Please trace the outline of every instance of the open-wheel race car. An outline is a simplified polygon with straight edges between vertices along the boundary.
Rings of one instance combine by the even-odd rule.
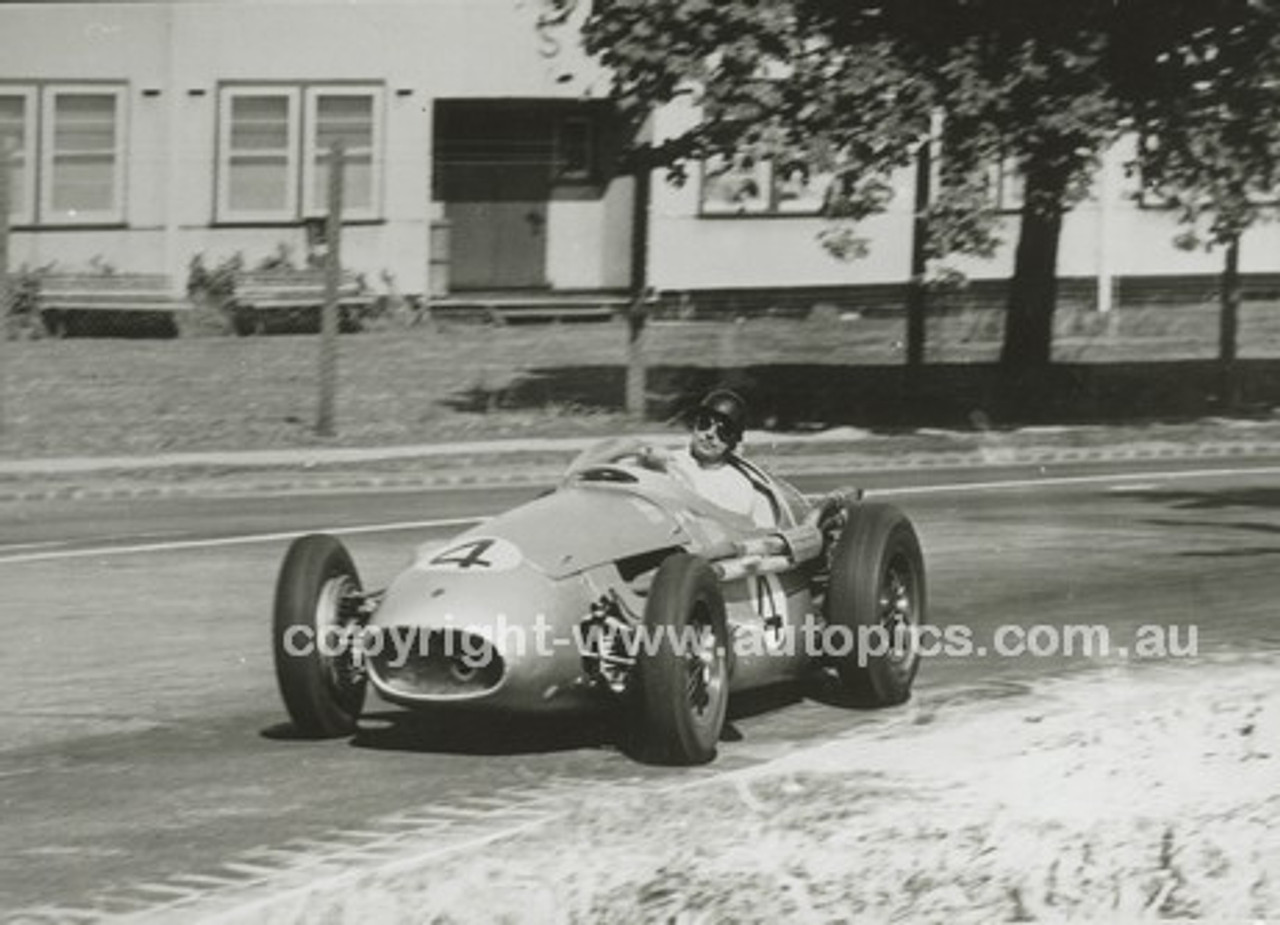
[[[783,480],[765,475],[756,488],[768,495],[778,526],[764,529],[705,500],[674,478],[625,459],[614,463],[573,467],[557,489],[477,525],[447,542],[425,545],[385,590],[365,591],[347,549],[333,536],[312,533],[291,543],[276,588],[273,634],[277,681],[297,733],[312,738],[354,734],[370,684],[384,700],[406,707],[485,714],[611,710],[623,748],[641,760],[693,765],[714,759],[732,694],[832,670],[851,700],[883,707],[907,701],[920,660],[914,631],[926,618],[926,578],[920,545],[910,520],[894,506],[863,501],[859,491],[840,491],[812,501]]]

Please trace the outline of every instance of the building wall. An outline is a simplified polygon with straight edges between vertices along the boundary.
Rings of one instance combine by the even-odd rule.
[[[239,251],[252,262],[274,253],[282,243],[300,257],[306,250],[306,232],[301,225],[214,227],[214,212],[219,86],[225,82],[374,81],[384,84],[384,161],[382,221],[344,227],[344,262],[376,281],[387,272],[400,292],[429,291],[429,224],[443,215],[442,205],[431,200],[432,104],[437,98],[582,98],[600,90],[599,73],[566,44],[554,58],[541,55],[532,6],[512,0],[446,0],[323,2],[224,0],[217,2],[123,3],[96,2],[0,4],[0,81],[120,81],[127,85],[126,229],[17,231],[12,242],[13,263],[80,265],[98,257],[122,270],[171,272],[180,280],[195,253],[214,263]],[[627,247],[619,244],[618,212],[629,210],[628,185],[622,181],[594,202],[551,202],[548,274],[561,285],[587,288],[625,285],[629,270]]]
[[[843,261],[832,256],[819,244],[819,236],[829,225],[818,216],[707,216],[700,213],[701,185],[696,165],[683,185],[672,184],[662,170],[653,175],[650,284],[661,290],[853,286],[901,282],[909,278],[914,184],[912,171],[893,178],[895,195],[886,212],[859,225],[856,233],[870,242],[867,256]],[[1180,229],[1169,210],[1140,207],[1135,198],[1137,187],[1123,169],[1132,152],[1122,144],[1110,153],[1090,198],[1073,209],[1064,220],[1059,257],[1060,276],[1201,274],[1221,272],[1221,252],[1184,252],[1173,243]],[[1017,214],[1011,212],[1002,220],[1002,245],[991,259],[951,257],[945,263],[975,280],[1004,279],[1012,274],[1018,231]],[[1265,224],[1252,229],[1242,242],[1241,269],[1248,273],[1280,271],[1280,224]],[[658,138],[674,137],[694,116],[684,107],[671,107],[658,115],[654,129]]]
[[[433,100],[475,98],[580,99],[604,94],[608,82],[560,33],[558,54],[547,57],[533,23],[537,4],[515,0],[219,0],[177,0],[167,3],[0,3],[0,81],[120,81],[127,86],[126,228],[17,231],[10,246],[14,264],[83,266],[97,257],[123,270],[167,271],[180,281],[193,254],[213,263],[239,251],[253,262],[286,245],[298,256],[306,251],[302,225],[214,227],[218,87],[227,81],[379,81],[384,87],[385,129],[382,221],[351,225],[344,231],[344,259],[376,283],[386,275],[400,292],[429,292],[430,224],[443,217],[443,204],[431,200]],[[910,269],[912,177],[901,175],[890,209],[858,229],[871,245],[866,258],[836,260],[817,243],[827,224],[817,216],[737,217],[700,215],[700,185],[696,169],[685,186],[672,186],[661,171],[653,177],[649,237],[648,282],[659,289],[860,285],[903,281]],[[1124,151],[1113,153],[1109,187],[1067,216],[1058,265],[1063,276],[1213,273],[1221,266],[1220,254],[1184,253],[1171,243],[1177,230],[1166,211],[1138,208],[1122,170]],[[556,288],[625,288],[630,278],[632,181],[616,177],[596,199],[553,196],[548,206],[547,278]],[[1244,272],[1280,271],[1280,225],[1251,230],[1241,247]],[[1011,271],[1017,226],[1008,218],[1004,245],[992,260],[953,259],[950,263],[976,279],[1004,279]],[[674,134],[693,114],[673,106],[655,120],[658,137]]]

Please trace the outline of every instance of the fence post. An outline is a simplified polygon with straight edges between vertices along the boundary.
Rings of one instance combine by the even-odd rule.
[[[648,280],[648,263],[649,213],[651,193],[651,174],[647,164],[642,163],[634,169],[634,196],[632,216],[631,269],[631,298],[626,311],[627,331],[626,365],[624,401],[627,415],[634,420],[645,420],[647,407],[647,374],[645,352],[645,331],[650,310]]]
[[[12,286],[9,271],[10,220],[11,188],[11,153],[8,139],[0,140],[0,435],[6,430],[6,381],[8,377],[8,357],[11,353],[8,346]]]
[[[646,408],[646,378],[644,337],[649,308],[643,295],[637,295],[631,300],[626,309],[627,332],[628,330],[625,387],[625,403],[627,415],[634,420],[644,420]]]
[[[326,243],[324,300],[321,313],[321,330],[319,372],[319,401],[316,431],[321,436],[333,436],[335,432],[335,412],[338,366],[337,338],[339,321],[339,296],[341,269],[340,239],[343,198],[344,145],[339,139],[334,142],[329,151],[328,200],[328,211],[326,223]]]
[[[913,386],[918,384],[919,373],[924,361],[926,332],[928,253],[927,240],[929,232],[927,213],[931,202],[932,136],[923,141],[917,154],[913,229],[912,233],[910,279],[908,287],[906,321],[906,361],[909,379]]]
[[[1232,412],[1239,406],[1241,397],[1240,380],[1237,359],[1237,350],[1241,288],[1239,268],[1240,260],[1240,236],[1238,232],[1228,240],[1224,258],[1224,268],[1220,279],[1219,310],[1219,351],[1220,401],[1223,411]]]

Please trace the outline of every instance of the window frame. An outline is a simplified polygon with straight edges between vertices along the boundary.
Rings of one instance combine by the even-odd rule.
[[[48,227],[68,227],[124,224],[126,217],[126,184],[128,105],[128,89],[126,84],[51,82],[40,86],[40,129],[38,223]],[[54,207],[54,195],[57,152],[55,142],[57,129],[56,106],[57,98],[64,95],[91,95],[112,96],[115,100],[113,127],[111,208],[68,214]]]
[[[597,150],[597,130],[594,120],[588,116],[575,114],[565,116],[556,122],[554,138],[553,160],[556,180],[560,182],[576,183],[587,183],[595,181],[599,172]],[[570,166],[570,160],[567,152],[571,150],[570,133],[574,130],[581,131],[580,140],[582,159],[582,166]]]
[[[724,171],[717,169],[724,156],[713,156],[699,161],[698,217],[711,220],[732,219],[811,219],[821,217],[832,184],[837,177],[834,172],[809,170],[804,189],[807,195],[784,198],[783,192],[789,175],[800,163],[793,160],[780,163],[770,158],[762,158],[746,166],[730,162]],[[708,200],[709,181],[718,176],[736,174],[740,180],[751,180],[761,191],[756,197],[735,207],[724,200]]]
[[[774,200],[774,170],[772,161],[762,158],[747,164],[736,163],[736,159],[717,155],[700,160],[699,205],[699,218],[729,219],[772,217],[780,214],[773,210]],[[713,182],[721,178],[729,178],[729,182],[754,183],[757,191],[752,197],[731,201],[723,198],[709,199],[708,192]]]
[[[22,122],[23,145],[18,149],[25,179],[16,196],[11,187],[11,207],[9,219],[11,227],[32,229],[119,226],[127,223],[130,113],[130,84],[119,81],[94,81],[38,80],[22,82],[0,81],[0,95],[24,99]],[[58,126],[57,99],[71,95],[107,96],[113,99],[110,158],[110,208],[69,212],[55,207],[55,183],[60,152],[56,148]]]
[[[370,201],[367,206],[352,208],[348,197],[343,209],[343,222],[376,222],[385,219],[385,161],[386,86],[383,81],[279,81],[225,82],[218,86],[217,144],[213,224],[218,225],[303,225],[327,214],[327,202],[315,202],[317,136],[319,99],[325,96],[357,96],[371,98],[372,130],[370,161],[371,179]],[[230,202],[232,166],[232,100],[245,96],[281,96],[289,99],[286,172],[287,178],[286,204],[283,208],[263,209],[234,209]]]
[[[321,217],[327,214],[327,202],[312,202],[316,195],[315,182],[318,171],[316,164],[318,150],[319,100],[325,96],[367,97],[371,99],[370,183],[370,200],[368,206],[352,208],[349,197],[344,196],[343,220],[378,220],[383,215],[383,138],[385,115],[385,92],[381,84],[334,84],[314,83],[303,86],[303,122],[301,128],[302,162],[300,172],[301,196],[299,207],[300,221]]]
[[[274,84],[229,84],[219,88],[218,114],[217,169],[215,208],[215,222],[222,224],[279,224],[299,221],[299,169],[301,120],[300,87],[294,85]],[[285,157],[285,205],[278,209],[234,209],[231,203],[233,150],[232,145],[234,100],[247,97],[282,97],[288,100]]]
[[[17,97],[24,99],[22,119],[23,142],[16,152],[21,159],[25,180],[20,191],[10,185],[10,226],[34,226],[37,221],[37,207],[40,172],[38,160],[40,123],[40,99],[39,88],[33,85],[12,85],[0,84],[0,96]]]

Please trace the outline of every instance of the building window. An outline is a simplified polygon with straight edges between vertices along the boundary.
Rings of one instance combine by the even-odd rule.
[[[0,143],[10,151],[10,220],[17,225],[73,225],[124,222],[124,88],[95,85],[48,85],[41,87],[0,86]]]
[[[249,221],[287,221],[297,217],[296,185],[299,125],[296,90],[281,91],[248,89],[228,91],[222,98],[222,149],[220,159],[219,217]]]
[[[330,146],[340,139],[345,145],[344,217],[350,219],[377,219],[381,194],[381,87],[237,86],[222,88],[217,219],[232,222],[294,222],[326,213]]]
[[[772,165],[766,161],[738,161],[723,157],[715,157],[703,162],[701,207],[702,213],[709,216],[758,215],[770,212],[770,189],[772,181]]]
[[[36,94],[34,89],[0,88],[0,152],[9,152],[9,188],[10,222],[16,225],[30,225],[35,223],[34,165],[36,153],[35,113],[36,107]]]
[[[343,214],[355,218],[377,218],[376,205],[380,200],[378,161],[377,156],[380,146],[380,126],[376,97],[366,90],[330,90],[309,91],[307,96],[308,122],[315,129],[307,136],[305,161],[307,177],[303,184],[309,193],[305,211],[309,217],[327,213],[330,151],[334,142],[341,141],[344,146]]]
[[[811,216],[820,214],[834,176],[828,173],[816,173],[800,161],[776,164],[766,160],[750,161],[715,157],[704,161],[701,192],[701,214],[714,217],[766,215]]]
[[[983,168],[979,182],[982,200],[997,211],[1007,213],[1018,213],[1022,211],[1024,200],[1024,178],[1013,157],[1006,157],[989,163]],[[941,188],[943,181],[939,178],[937,188]]]
[[[42,198],[41,209],[43,221],[52,224],[123,222],[123,155],[121,121],[124,97],[121,89],[51,87],[45,89],[45,107]]]
[[[595,172],[594,135],[592,122],[585,118],[574,117],[562,120],[558,125],[556,140],[556,155],[557,177],[562,180],[590,180]]]
[[[933,147],[931,182],[935,200],[948,191],[973,199],[975,203],[1005,214],[1021,213],[1024,204],[1025,182],[1016,156],[1006,153],[998,153],[990,155],[973,167],[973,174],[963,173],[958,175],[948,169],[950,165],[945,147],[935,140]]]

